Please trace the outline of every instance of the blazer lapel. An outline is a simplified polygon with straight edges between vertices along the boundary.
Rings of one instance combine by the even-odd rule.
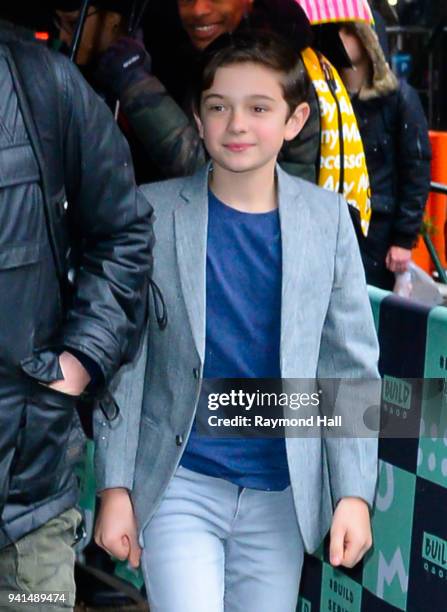
[[[303,197],[297,181],[289,176],[277,166],[279,206],[282,247],[282,287],[281,320],[280,364],[282,378],[293,377],[298,357],[296,349],[298,342],[297,335],[303,332],[305,324],[303,303],[306,298],[305,270],[308,240],[312,238],[308,235],[309,213],[307,205]]]
[[[175,222],[175,238],[177,262],[182,290],[193,337],[201,362],[204,363],[205,345],[205,330],[206,320],[205,313],[206,291],[206,258],[208,211],[208,175],[209,167],[205,166],[203,170],[192,177],[182,191],[181,195],[185,201],[185,205],[176,209],[174,214]]]

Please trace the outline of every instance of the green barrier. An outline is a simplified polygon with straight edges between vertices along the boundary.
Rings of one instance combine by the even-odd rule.
[[[422,391],[422,395],[408,396],[402,392],[397,403],[395,397],[390,400],[399,411],[419,410],[420,418],[417,422],[416,438],[389,440],[380,443],[378,489],[372,520],[374,547],[353,571],[333,570],[325,557],[317,556],[307,557],[296,612],[422,612],[429,609],[435,612],[447,610],[447,534],[445,526],[445,509],[447,505],[447,309],[443,307],[429,309],[395,297],[389,293],[373,287],[368,288],[376,330],[382,334],[381,345],[397,349],[383,361],[390,370],[384,378],[398,385],[401,390]],[[390,364],[393,353],[421,365],[416,367],[424,377],[422,386],[391,376],[394,366],[399,370],[401,363]],[[425,346],[425,356],[412,352],[412,347]],[[399,415],[395,412],[392,416],[395,420]]]
[[[96,505],[94,463],[94,444],[92,440],[87,440],[84,460],[80,466],[79,466],[77,474],[79,478],[80,490],[80,495],[79,504],[83,511],[93,515],[94,514]]]
[[[427,345],[424,369],[424,378],[442,378],[447,377],[447,308],[442,306],[431,309],[428,317],[427,328]]]
[[[127,562],[117,561],[115,566],[115,570],[114,575],[132,584],[136,589],[140,590],[144,583],[143,575],[140,569],[137,570],[130,567]]]
[[[361,612],[362,592],[362,586],[341,571],[324,562],[322,572],[321,597],[320,610],[325,611],[329,611],[336,610],[342,612],[349,609],[349,612]]]
[[[89,542],[93,535],[96,504],[96,492],[94,468],[94,444],[92,440],[87,440],[86,450],[82,464],[78,467],[77,474],[79,480],[80,492],[80,496],[79,505],[82,510],[84,517],[85,529],[87,534],[86,541],[81,543],[85,545]],[[118,561],[115,562],[115,569],[114,574],[118,577],[130,583],[136,588],[140,590],[144,583],[142,572],[131,568],[126,562]]]
[[[92,440],[87,440],[83,461],[77,466],[76,473],[78,478],[80,491],[79,506],[82,512],[84,519],[84,527],[86,535],[78,544],[77,549],[83,549],[93,536],[96,505],[96,496],[95,491],[96,487],[94,469],[94,444]]]
[[[377,495],[372,520],[372,525],[374,541],[374,548],[367,556],[364,564],[362,584],[368,590],[400,610],[406,611],[409,572],[411,551],[411,545],[416,479],[415,475],[384,461],[379,462],[379,478]]]
[[[436,307],[429,314],[427,325],[427,344],[424,368],[424,393],[421,417],[421,437],[419,441],[417,474],[425,479],[447,489],[447,307]],[[444,380],[442,396],[442,402],[436,401],[436,393]]]
[[[380,307],[382,300],[390,293],[386,291],[370,285],[368,285],[368,291],[374,320],[376,332],[378,332],[379,328],[380,318]]]

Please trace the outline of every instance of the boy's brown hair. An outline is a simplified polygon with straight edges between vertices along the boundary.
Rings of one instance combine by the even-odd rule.
[[[200,110],[201,94],[212,86],[217,70],[222,67],[236,64],[251,63],[263,66],[278,73],[283,96],[289,108],[289,117],[299,104],[307,100],[310,86],[310,80],[300,55],[289,44],[285,39],[270,31],[251,31],[238,35],[224,34],[210,45],[203,54],[203,58],[196,81],[195,96],[195,110]]]

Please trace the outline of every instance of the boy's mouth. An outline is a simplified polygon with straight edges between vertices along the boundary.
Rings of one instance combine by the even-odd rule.
[[[225,148],[233,152],[242,152],[254,146],[253,144],[245,143],[229,143],[223,145]]]

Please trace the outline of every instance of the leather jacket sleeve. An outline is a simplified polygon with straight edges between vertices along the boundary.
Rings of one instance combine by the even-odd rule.
[[[206,153],[201,139],[192,119],[185,113],[170,95],[164,86],[157,77],[151,74],[147,74],[145,79],[124,91],[120,99],[124,112],[132,127],[133,131],[144,147],[148,155],[166,178],[191,175],[206,162]]]
[[[430,166],[431,152],[426,119],[418,95],[414,89],[403,81],[400,86],[397,134],[397,205],[391,240],[391,244],[405,248],[412,248],[419,232],[430,187]]]
[[[56,77],[63,92],[62,111],[64,122],[63,154],[70,238],[77,251],[74,296],[63,326],[60,341],[64,347],[82,352],[98,364],[106,384],[122,364],[131,360],[136,352],[145,314],[147,281],[151,272],[153,235],[151,221],[152,210],[135,186],[133,168],[127,143],[117,127],[109,110],[82,78],[76,67],[60,56],[56,61]]]

